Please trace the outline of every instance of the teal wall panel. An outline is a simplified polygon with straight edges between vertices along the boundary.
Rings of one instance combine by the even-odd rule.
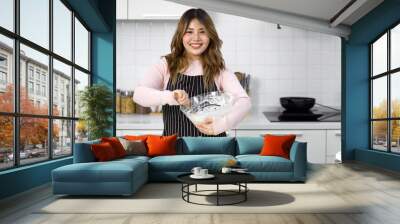
[[[49,161],[43,163],[31,165],[10,170],[0,172],[0,181],[1,185],[0,194],[0,199],[11,196],[13,195],[30,189],[47,183],[51,180],[51,171],[56,168],[62,166],[67,165],[72,163],[72,157],[64,158],[64,159]]]

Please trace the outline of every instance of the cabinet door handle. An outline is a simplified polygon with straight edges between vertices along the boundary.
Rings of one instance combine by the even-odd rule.
[[[335,136],[339,136],[340,138],[341,134],[342,133],[335,133]]]

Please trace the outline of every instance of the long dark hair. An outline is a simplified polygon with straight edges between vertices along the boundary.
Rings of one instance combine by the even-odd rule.
[[[177,28],[171,42],[170,49],[171,47],[171,52],[165,56],[172,81],[175,85],[177,78],[177,74],[187,69],[189,62],[185,55],[185,49],[182,42],[183,37],[190,23],[193,19],[197,19],[205,28],[210,41],[206,50],[201,54],[200,58],[203,68],[204,84],[208,89],[212,84],[215,77],[219,75],[221,71],[225,69],[225,63],[220,50],[222,43],[218,35],[213,22],[211,18],[205,10],[198,8],[193,8],[186,11],[181,17],[178,23]]]

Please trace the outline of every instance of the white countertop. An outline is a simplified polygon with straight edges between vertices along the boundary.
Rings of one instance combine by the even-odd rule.
[[[281,130],[294,129],[299,130],[312,129],[316,130],[325,129],[336,129],[336,130],[341,128],[341,122],[276,122],[271,122],[264,116],[260,110],[256,110],[258,111],[253,111],[244,118],[235,129],[238,130],[268,130],[266,129],[278,130],[283,129]],[[144,115],[138,114],[117,114],[117,130],[162,130],[163,128],[162,113],[152,113]]]

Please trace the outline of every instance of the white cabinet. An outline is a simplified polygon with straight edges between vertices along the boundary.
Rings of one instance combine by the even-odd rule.
[[[337,153],[341,152],[341,131],[339,130],[327,130],[326,138],[327,144],[327,152],[326,150],[327,156],[327,163],[335,163],[336,155]]]
[[[128,0],[117,0],[116,3],[116,19],[119,20],[127,20],[128,18]]]
[[[326,163],[326,148],[325,146],[326,130],[236,130],[236,136],[260,136],[265,134],[280,135],[285,135],[292,134],[296,135],[296,141],[303,142],[307,142],[307,156],[308,162],[313,163],[318,163],[322,164]]]
[[[178,20],[181,16],[189,7],[175,3],[162,0],[117,0],[117,20]]]

